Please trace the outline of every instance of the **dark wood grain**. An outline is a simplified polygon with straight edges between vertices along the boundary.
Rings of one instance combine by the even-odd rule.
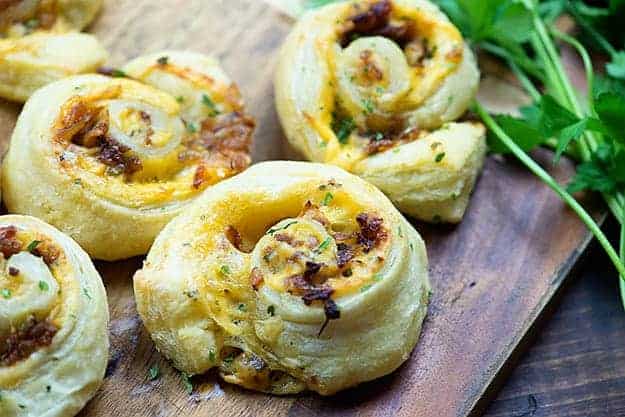
[[[194,378],[195,390],[191,396],[185,390],[179,374],[157,353],[137,316],[132,295],[131,276],[140,265],[140,258],[113,264],[98,263],[108,290],[111,313],[111,358],[104,386],[80,416],[272,416],[406,416],[465,417],[474,410],[550,300],[589,241],[589,234],[573,213],[567,210],[554,194],[514,161],[489,157],[465,221],[457,227],[437,227],[415,224],[427,241],[434,295],[421,340],[408,362],[392,375],[329,398],[310,395],[275,397],[254,393],[221,383],[211,374]],[[287,157],[286,149],[273,105],[272,82],[276,52],[290,27],[290,22],[258,0],[169,0],[158,2],[146,0],[107,1],[106,9],[92,29],[112,52],[111,64],[118,65],[137,55],[167,48],[188,49],[216,55],[240,86],[251,112],[259,120],[253,157],[256,161]],[[0,104],[0,134],[7,135],[17,113],[17,106]],[[572,173],[572,165],[565,161],[554,173],[562,182]],[[148,368],[159,366],[161,377],[153,381],[148,379]],[[541,152],[535,156],[546,166],[552,168],[549,153]]]
[[[618,295],[618,277],[606,255],[598,245],[593,245],[578,273],[563,293],[561,301],[555,307],[555,314],[540,328],[531,348],[522,358],[502,390],[487,410],[485,417],[625,417],[625,314]]]

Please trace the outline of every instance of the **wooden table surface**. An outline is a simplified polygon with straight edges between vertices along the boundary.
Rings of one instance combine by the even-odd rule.
[[[617,275],[603,251],[597,244],[593,244],[586,254],[579,267],[562,290],[561,295],[551,306],[552,312],[536,328],[534,337],[509,375],[500,384],[501,389],[488,407],[483,417],[625,417],[625,312],[618,296]],[[609,223],[606,229],[613,235],[613,242],[617,241],[617,229],[615,223]]]

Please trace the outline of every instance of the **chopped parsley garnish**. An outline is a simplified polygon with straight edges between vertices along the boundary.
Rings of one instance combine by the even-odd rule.
[[[272,235],[277,232],[285,230],[291,226],[297,223],[297,221],[292,221],[281,227],[276,228],[272,228],[268,230],[266,234]]]
[[[10,289],[2,289],[0,292],[3,298],[8,299],[11,297],[11,293],[12,294]]]
[[[350,136],[352,132],[356,129],[356,124],[352,118],[340,118],[340,119],[335,116],[332,122],[332,129],[336,135],[339,143],[343,144],[347,144]]]
[[[186,122],[185,120],[185,124],[186,130],[190,133],[196,133],[198,130],[194,123],[192,122]]]
[[[223,362],[229,365],[234,361],[235,354],[233,352],[223,359]]]
[[[51,387],[52,386],[48,385],[46,387],[46,392],[49,393],[51,392]]]
[[[332,238],[328,237],[313,251],[318,254],[322,253],[325,249],[327,249],[330,244]]]
[[[191,381],[190,380],[190,376],[182,371],[181,376],[182,382],[184,387],[186,391],[189,395],[193,393],[193,385]]]
[[[403,232],[401,227],[398,227],[398,234],[401,239],[403,236]]]
[[[363,111],[365,115],[369,115],[373,113],[375,110],[374,102],[369,99],[366,99],[362,101],[362,104],[364,108],[364,111]]]
[[[220,114],[220,111],[218,110],[216,105],[211,99],[208,95],[204,94],[202,96],[202,102],[205,106],[209,108],[210,113],[208,114],[212,117],[216,116]]]
[[[167,56],[162,56],[157,59],[157,63],[160,65],[168,65],[169,61],[169,57]]]
[[[372,286],[373,285],[369,284],[364,286],[360,289],[360,292],[365,292],[372,288]]]
[[[156,364],[155,364],[150,367],[148,372],[149,378],[152,381],[158,379],[160,375],[160,370],[158,365]]]
[[[223,265],[220,267],[220,271],[222,275],[228,275],[232,272],[231,271],[228,265]]]
[[[334,198],[333,194],[329,192],[328,191],[325,195],[323,200],[322,203],[323,206],[327,206],[331,203]]]
[[[373,137],[374,140],[376,141],[380,141],[384,139],[384,134],[381,132],[376,132]]]
[[[115,78],[124,78],[128,77],[126,73],[123,71],[119,69],[112,69],[111,72],[111,76]]]
[[[216,357],[215,352],[211,349],[209,352],[209,359],[211,362],[215,362],[216,361]]]
[[[47,282],[42,280],[40,280],[38,284],[39,289],[42,291],[47,291],[49,290],[49,286]]]
[[[271,305],[269,307],[268,305],[267,312],[270,316],[274,316],[275,314],[275,306]]]
[[[90,300],[92,300],[92,298],[87,288],[83,288],[83,294]]]
[[[177,95],[176,100],[178,103],[183,103],[185,100],[183,96],[178,96]]]
[[[238,310],[244,312],[248,311],[247,310],[247,308],[245,304],[241,303],[238,306]]]
[[[373,279],[377,282],[381,281],[383,279],[383,275],[381,273],[377,273],[373,275]]]
[[[42,242],[38,240],[33,240],[27,247],[27,251],[32,253],[37,247],[37,246]]]
[[[445,158],[446,154],[443,152],[438,154],[437,154],[435,158],[435,162],[438,163],[439,163]]]

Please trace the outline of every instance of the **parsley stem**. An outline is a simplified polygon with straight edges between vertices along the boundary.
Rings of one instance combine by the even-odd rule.
[[[544,82],[544,75],[536,68],[536,63],[523,56],[514,56],[505,49],[495,44],[488,42],[479,43],[480,48],[504,60],[514,62],[526,72],[542,82]]]
[[[620,256],[622,261],[625,260],[625,224],[621,224],[620,239]],[[619,281],[619,286],[621,299],[624,309],[625,307],[625,279],[621,274],[621,278]],[[625,218],[625,211],[622,213]]]
[[[551,33],[556,37],[567,43],[577,51],[581,58],[584,66],[586,77],[589,105],[590,110],[594,108],[594,97],[593,93],[594,87],[594,70],[591,59],[586,49],[578,40],[556,29],[552,28]]]
[[[607,53],[612,56],[617,54],[617,50],[602,35],[595,29],[590,25],[587,22],[579,13],[576,7],[571,4],[568,4],[567,11],[573,16],[575,20],[592,39]]]
[[[564,200],[580,218],[597,239],[608,255],[616,268],[621,278],[625,280],[625,266],[605,235],[597,224],[587,211],[550,175],[516,144],[494,120],[480,103],[475,102],[475,108],[478,114],[486,125],[510,150],[526,167],[538,177]]]
[[[515,75],[523,87],[532,98],[533,101],[536,102],[540,100],[541,95],[532,82],[522,71],[514,61],[508,60],[507,62],[512,71]]]

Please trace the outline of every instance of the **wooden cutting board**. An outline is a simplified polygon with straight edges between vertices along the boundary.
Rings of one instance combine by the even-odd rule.
[[[427,241],[434,295],[419,344],[406,364],[392,375],[329,398],[309,394],[277,398],[226,385],[211,374],[192,379],[196,390],[189,396],[178,373],[157,353],[136,312],[132,289],[132,273],[141,266],[142,258],[115,263],[96,263],[107,287],[111,314],[111,356],[104,385],[80,416],[135,416],[262,416],[393,416],[462,417],[478,412],[535,322],[550,301],[589,242],[589,233],[557,197],[514,161],[491,156],[488,160],[464,223],[456,227],[415,225]],[[254,161],[289,157],[274,108],[272,83],[277,51],[292,22],[259,0],[132,0],[110,1],[92,29],[112,52],[111,65],[119,65],[140,54],[169,48],[188,49],[216,55],[239,85],[258,124],[254,150]],[[0,102],[0,135],[2,150],[6,148],[20,106]],[[573,167],[566,161],[553,173],[563,182],[570,176]],[[499,90],[490,90],[491,102],[505,104],[507,100]],[[148,369],[157,364],[161,374],[157,380],[149,381]],[[538,152],[536,158],[551,168],[549,152]]]

